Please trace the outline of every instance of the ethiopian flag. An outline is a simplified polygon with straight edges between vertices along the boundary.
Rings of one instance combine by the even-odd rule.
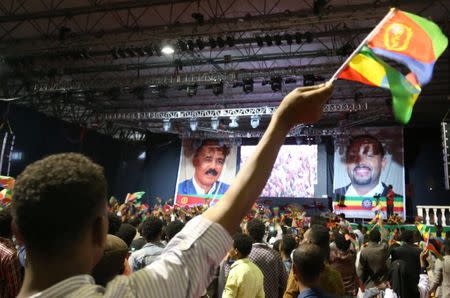
[[[125,199],[125,203],[132,202],[140,203],[141,198],[142,198],[145,193],[146,192],[140,191],[142,192],[136,192],[132,194],[128,193]]]
[[[422,17],[406,12],[399,10],[395,10],[392,15],[383,25],[377,33],[368,41],[368,45],[373,51],[376,54],[406,65],[416,76],[421,87],[431,81],[434,65],[439,56],[444,52],[448,44],[447,38],[436,24]]]
[[[356,81],[365,84],[384,88],[390,90],[393,98],[393,110],[395,118],[400,122],[405,124],[409,122],[412,114],[412,109],[421,91],[420,87],[415,80],[415,76],[411,74],[406,77],[398,71],[380,59],[365,45],[359,53],[352,58],[346,68],[339,74],[338,78]]]

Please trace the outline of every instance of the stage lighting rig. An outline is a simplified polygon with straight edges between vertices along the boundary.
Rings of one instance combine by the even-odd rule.
[[[163,129],[166,133],[167,132],[171,129],[171,124],[170,119],[163,119]]]
[[[200,13],[192,13],[191,17],[195,20],[197,24],[201,26],[204,25],[204,15]]]
[[[200,38],[199,37],[196,41],[197,47],[200,49],[198,50],[203,50],[205,46],[203,40]]]
[[[213,49],[217,47],[217,43],[215,39],[211,37],[209,37],[209,45],[211,49]]]
[[[213,84],[212,83],[212,88],[213,94],[217,96],[221,94],[223,94],[224,89],[224,85],[222,81],[218,82],[217,82]]]
[[[258,115],[252,115],[251,118],[251,122],[250,120],[251,127],[255,129],[259,126],[260,122],[260,118],[262,118]]]
[[[186,90],[187,96],[192,97],[197,94],[198,85],[196,84],[192,84],[194,85],[190,85],[186,86]]]
[[[264,43],[263,42],[263,38],[260,36],[258,35],[256,37],[255,36],[256,42],[259,47],[263,47]]]
[[[189,123],[191,131],[196,131],[198,126],[198,122],[197,118],[191,118],[189,121]]]
[[[231,128],[235,128],[239,127],[238,121],[238,117],[236,116],[231,116],[230,119],[231,120],[229,124],[230,129]]]
[[[225,42],[222,37],[218,37],[217,39],[217,43],[220,48],[224,48],[225,46]]]
[[[211,127],[213,130],[217,130],[219,126],[220,122],[218,117],[212,117],[211,120]]]
[[[270,81],[271,89],[275,92],[280,91],[282,88],[282,78],[279,76],[274,76],[276,77],[272,77]]]
[[[267,34],[266,36],[265,34],[265,39],[267,46],[272,46],[273,44],[272,38],[271,36]]]

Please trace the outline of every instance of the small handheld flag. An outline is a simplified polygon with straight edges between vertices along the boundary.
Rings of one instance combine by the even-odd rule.
[[[142,192],[136,192],[132,194],[128,193],[125,199],[125,203],[131,202],[135,202],[139,204],[141,199],[145,193],[146,192],[140,191]]]

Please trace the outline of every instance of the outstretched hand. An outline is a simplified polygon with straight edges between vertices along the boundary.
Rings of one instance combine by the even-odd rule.
[[[287,95],[285,97],[273,116],[278,118],[279,122],[289,129],[297,124],[304,123],[313,123],[319,120],[322,114],[324,105],[331,95],[333,90],[333,86],[331,82],[327,82],[327,83],[315,86],[296,88]]]

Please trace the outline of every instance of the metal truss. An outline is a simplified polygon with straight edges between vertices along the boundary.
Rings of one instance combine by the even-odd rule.
[[[271,115],[275,112],[276,107],[266,107],[226,109],[207,110],[179,111],[151,112],[130,112],[108,113],[102,115],[102,118],[109,121],[122,120],[138,120],[145,121],[152,120],[175,119],[182,119],[205,118],[218,117],[247,116],[258,115],[262,116],[267,115]],[[350,112],[366,110],[368,109],[368,103],[353,103],[349,104],[343,103],[341,104],[325,104],[323,111],[328,113],[337,112]]]

